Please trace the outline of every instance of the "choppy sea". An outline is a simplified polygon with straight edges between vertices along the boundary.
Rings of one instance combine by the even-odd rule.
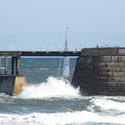
[[[0,94],[0,125],[125,125],[125,97],[121,97],[115,96],[117,97],[95,96],[84,96],[86,97],[80,95],[79,88],[75,89],[70,84],[66,84],[62,79],[62,66],[59,71],[59,63],[64,61],[62,58],[21,58],[21,74],[25,75],[27,79],[27,84],[21,94],[17,96],[12,97],[5,94],[4,93]],[[76,59],[71,57],[70,61],[70,65],[71,77],[75,67]]]

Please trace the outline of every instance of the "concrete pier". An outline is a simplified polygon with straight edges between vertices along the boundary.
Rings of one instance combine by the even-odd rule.
[[[0,52],[0,93],[4,93],[8,94],[12,96],[14,95],[15,96],[21,93],[22,90],[26,83],[26,79],[25,76],[21,76],[20,73],[20,52]],[[11,69],[11,74],[8,73],[8,55],[10,59],[11,57],[11,66],[10,69],[11,67],[10,71]],[[4,60],[4,69],[2,69],[2,62],[1,62],[2,60],[3,58]],[[4,70],[4,72],[1,71]],[[2,56],[2,59],[1,58]]]
[[[86,49],[83,49],[81,53],[81,56],[77,59],[77,63],[75,69],[74,75],[72,80],[72,84],[77,87],[78,85],[80,88],[81,94],[84,95],[99,95],[116,96],[120,96],[125,95],[125,48],[90,48]]]
[[[71,51],[67,52],[63,51],[62,52],[54,51],[47,52],[47,51],[40,52],[36,51],[36,52],[32,51],[26,52],[28,51],[4,51],[0,52],[0,74],[1,72],[0,79],[0,93],[3,92],[10,95],[17,95],[22,91],[23,87],[26,83],[26,81],[25,77],[20,75],[20,60],[21,56],[79,56],[77,60],[77,61],[74,73],[71,84],[76,87],[80,87],[81,94],[85,96],[86,95],[96,95],[117,96],[121,96],[125,95],[125,48],[86,48],[81,51],[82,52]],[[8,66],[7,57],[11,57],[11,74],[8,74]],[[2,73],[3,69],[1,69],[1,57],[4,57],[4,65],[5,69],[4,70],[4,74]]]
[[[12,96],[15,96],[21,93],[23,89],[24,85],[25,87],[26,82],[26,78],[23,76],[8,75],[0,75],[0,93],[4,93]]]

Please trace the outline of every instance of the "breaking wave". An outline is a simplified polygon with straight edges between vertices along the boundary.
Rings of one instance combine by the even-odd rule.
[[[57,113],[33,113],[24,115],[8,114],[4,114],[0,115],[0,124],[5,125],[9,124],[10,125],[16,125],[14,124],[23,125],[55,125],[65,125],[69,124],[76,125],[88,125],[98,123],[105,125],[103,124],[124,124],[125,122],[125,113],[124,115],[114,116],[103,116],[96,113],[89,112],[85,111],[80,111],[82,112],[75,112]]]
[[[17,114],[12,114],[14,113],[8,114],[3,114],[5,113],[0,114],[0,124],[5,125],[30,125],[124,125],[125,123],[125,98],[123,97],[116,97],[96,96],[90,97],[83,97],[78,98],[79,101],[80,102],[73,106],[75,106],[79,107],[79,105],[82,109],[77,111],[73,110],[69,111],[58,112],[58,111],[53,113],[53,112],[36,112]],[[69,88],[70,92],[70,95],[65,93],[60,96],[59,92],[58,94],[53,94],[53,96],[64,97],[70,97],[68,96],[75,97],[79,97],[78,91],[77,90],[73,90],[73,93]],[[29,98],[39,98],[50,97],[48,94],[43,96],[31,96],[29,97],[27,93],[27,96],[26,93],[22,93],[21,95],[24,99],[24,97]],[[38,91],[36,88],[29,86],[34,89],[35,92],[34,93]],[[49,78],[48,81],[50,80],[54,78]],[[38,85],[39,86],[42,84]],[[26,91],[25,89],[24,92]],[[41,104],[43,103],[42,101]]]

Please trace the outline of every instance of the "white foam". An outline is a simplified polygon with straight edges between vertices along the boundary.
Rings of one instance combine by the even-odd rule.
[[[35,84],[30,85],[30,84],[25,87],[23,91],[20,95],[21,98],[43,98],[58,97],[70,98],[75,97],[80,97],[79,90],[80,89],[76,89],[74,88],[69,84],[65,84],[65,82],[63,80],[52,77],[49,77],[47,80],[47,82],[35,85]]]
[[[112,100],[108,97],[95,97],[94,100],[93,98],[91,102],[95,104],[94,105],[98,106],[105,110],[114,110],[125,111],[125,102],[114,101]]]
[[[55,125],[60,125],[73,124],[77,125],[76,124],[95,123],[104,123],[121,124],[125,124],[125,115],[113,116],[102,116],[96,113],[93,113],[85,111],[80,111],[82,112],[74,112],[58,113],[33,113],[24,115],[8,114],[0,114],[0,124],[5,125],[23,125]]]

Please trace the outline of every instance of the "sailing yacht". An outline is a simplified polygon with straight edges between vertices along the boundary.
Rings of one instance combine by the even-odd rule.
[[[66,81],[71,81],[70,72],[70,58],[65,56],[63,62],[63,79]],[[68,47],[67,36],[68,30],[68,26],[66,30],[65,42],[65,46],[64,51],[67,51],[65,52],[69,51]]]

